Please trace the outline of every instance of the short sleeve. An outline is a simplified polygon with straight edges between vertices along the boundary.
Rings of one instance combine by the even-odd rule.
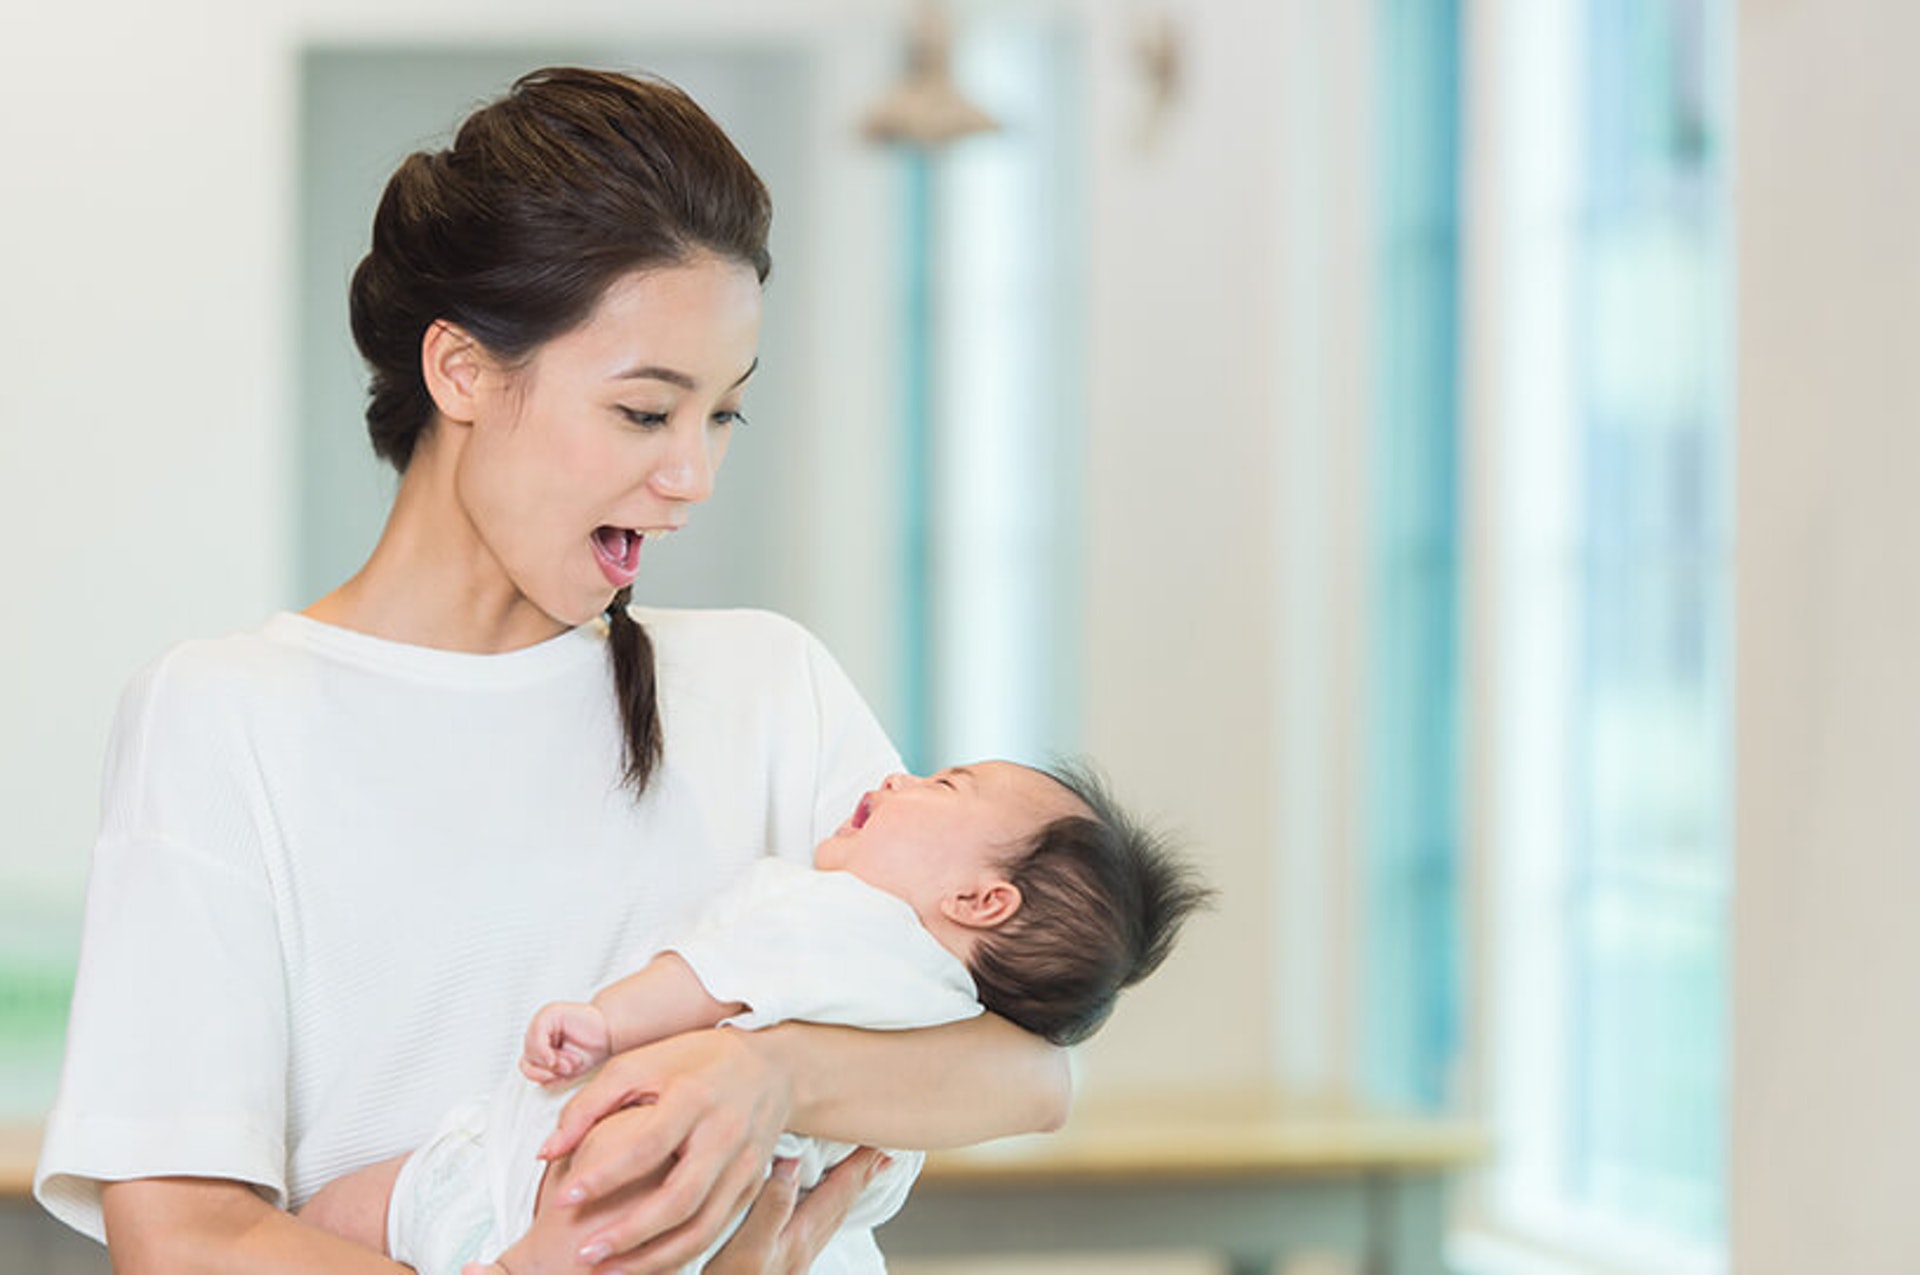
[[[882,778],[903,768],[900,757],[859,692],[828,650],[809,633],[806,637],[807,668],[814,700],[816,727],[816,754],[815,799],[809,845],[814,845],[832,834],[853,811],[863,794],[878,784]]]
[[[175,693],[163,663],[138,678],[124,697],[110,740],[101,831],[92,859],[79,964],[58,1099],[47,1125],[34,1194],[52,1214],[96,1239],[103,1238],[99,1184],[167,1174],[244,1180],[284,1206],[287,1045],[285,978],[273,896],[259,853],[257,823],[246,797],[246,755],[217,698]]]
[[[819,871],[768,858],[758,862],[704,911],[688,933],[667,946],[679,953],[715,1000],[744,1002],[750,1010],[730,1023],[753,1030],[787,1020],[899,1031],[962,1020],[981,1013],[973,983],[963,964],[926,931],[908,905],[844,873]]]

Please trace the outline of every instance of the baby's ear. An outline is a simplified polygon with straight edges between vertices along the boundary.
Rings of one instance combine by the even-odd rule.
[[[941,903],[941,912],[950,921],[969,928],[991,928],[1002,924],[1017,912],[1022,902],[1019,888],[1004,880],[995,880],[977,886],[971,891],[946,896]]]

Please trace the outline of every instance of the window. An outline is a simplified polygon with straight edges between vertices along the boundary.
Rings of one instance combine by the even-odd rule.
[[[1071,528],[1077,524],[1069,460],[1077,443],[1075,353],[1062,315],[1078,267],[1069,246],[1079,140],[1071,132],[1072,52],[1066,33],[1050,20],[1005,16],[968,25],[956,49],[955,80],[1003,125],[1001,131],[969,138],[937,152],[906,151],[900,158],[907,247],[904,280],[903,530],[902,712],[893,732],[910,768],[920,770],[987,755],[1040,763],[1073,743],[1059,733],[1072,718],[1070,640]]]
[[[1492,1031],[1484,1090],[1505,1151],[1487,1200],[1495,1224],[1650,1270],[1711,1265],[1723,1231],[1730,780],[1729,269],[1725,74],[1728,15],[1719,0],[1556,3],[1510,7],[1487,50],[1499,69],[1501,142],[1484,188],[1496,204],[1486,245],[1498,260],[1475,276],[1492,288],[1497,324],[1484,338],[1486,488],[1494,547],[1482,557],[1486,743],[1491,939],[1484,988]]]
[[[1377,36],[1379,282],[1376,307],[1377,365],[1371,492],[1372,621],[1367,702],[1365,1090],[1374,1101],[1405,1107],[1439,1109],[1454,1096],[1459,1044],[1460,725],[1458,446],[1459,424],[1459,14],[1457,4],[1385,0]]]
[[[1373,369],[1365,560],[1368,566],[1360,1088],[1374,1101],[1415,1108],[1477,1107],[1492,1123],[1501,1153],[1474,1211],[1492,1229],[1589,1262],[1640,1272],[1713,1268],[1724,1228],[1730,773],[1730,322],[1727,55],[1730,19],[1724,0],[1547,0],[1529,5],[1383,3],[1374,8]]]

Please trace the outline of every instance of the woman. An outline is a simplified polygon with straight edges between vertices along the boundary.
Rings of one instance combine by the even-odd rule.
[[[329,1178],[415,1144],[451,1098],[483,1089],[509,1065],[527,1014],[540,1002],[599,986],[670,917],[698,904],[734,869],[765,853],[805,854],[898,761],[858,695],[819,645],[792,624],[761,613],[661,613],[627,605],[645,539],[675,531],[710,490],[755,364],[770,207],[762,184],[712,121],[670,86],[565,68],[534,73],[464,123],[450,151],[411,156],[389,182],[350,296],[354,336],[373,373],[368,419],[375,449],[402,473],[388,525],[363,570],[300,614],[275,616],[261,631],[177,647],[135,679],[115,723],[61,1098],[50,1120],[35,1191],[56,1214],[106,1239],[118,1271],[354,1272],[402,1269],[287,1214]],[[924,1032],[879,1035],[796,1024],[759,1033],[699,1032],[612,1059],[562,1118],[575,1254],[600,1271],[657,1272],[691,1259],[748,1203],[749,1220],[709,1270],[802,1270],[825,1242],[874,1158],[859,1155],[797,1209],[785,1174],[760,1185],[781,1128],[861,1143],[939,1147],[1054,1125],[1065,1111],[1062,1055],[996,1019]]]

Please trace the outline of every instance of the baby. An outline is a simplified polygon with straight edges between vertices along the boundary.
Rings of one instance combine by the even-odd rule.
[[[726,1024],[752,1029],[791,1019],[895,1030],[956,1021],[989,1009],[1061,1045],[1083,1040],[1106,1019],[1118,994],[1162,963],[1182,922],[1209,894],[1160,842],[1119,811],[1096,780],[1080,769],[1046,771],[995,761],[947,769],[927,778],[895,774],[866,796],[839,829],[816,848],[813,869],[776,859],[760,860],[705,908],[691,932],[586,1003],[547,1004],[530,1024],[519,1069],[540,1088],[513,1077],[488,1100],[459,1107],[397,1170],[387,1161],[330,1183],[303,1208],[301,1216],[347,1238],[378,1247],[425,1275],[452,1275],[468,1263],[503,1256],[544,1204],[541,1150],[566,1095],[553,1090],[616,1053],[690,1030]],[[884,1270],[870,1231],[899,1209],[923,1157],[902,1151],[868,1184],[815,1270]],[[776,1155],[798,1159],[803,1188],[855,1148],[784,1134]]]

